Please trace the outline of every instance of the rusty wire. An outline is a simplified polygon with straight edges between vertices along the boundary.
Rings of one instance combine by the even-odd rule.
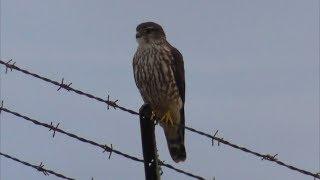
[[[185,126],[184,127],[185,129],[200,135],[209,138],[212,142],[212,146],[215,139],[218,143],[218,145],[221,143],[231,147],[242,151],[253,155],[259,157],[263,160],[266,160],[277,163],[278,165],[283,166],[306,175],[312,176],[316,178],[320,179],[320,177],[319,173],[313,173],[309,171],[301,169],[289,164],[279,160],[271,155],[269,154],[265,154],[257,152],[254,151],[242,146],[238,145],[235,144],[225,140],[223,138],[217,137],[217,132],[213,135],[197,130],[191,127]],[[139,115],[139,113],[135,111],[125,107],[116,104],[117,101],[110,101],[108,96],[108,100],[104,100],[104,99],[85,92],[73,88],[68,85],[52,80],[34,73],[30,72],[29,71],[16,66],[14,61],[12,64],[12,60],[5,62],[1,60],[0,59],[0,64],[3,64],[6,68],[11,70],[14,69],[23,73],[40,79],[53,84],[67,90],[68,91],[72,91],[80,95],[83,95],[89,98],[105,103],[108,107],[111,106],[115,108],[118,108],[122,110],[131,114],[138,115]]]
[[[39,165],[36,165],[29,163],[25,161],[23,161],[10,155],[0,152],[0,155],[12,160],[13,160],[20,163],[33,168],[41,172],[46,176],[49,176],[47,175],[52,174],[60,178],[65,179],[71,180],[75,180],[74,178],[70,178],[62,174],[55,172],[55,171],[44,168],[44,165],[42,161]]]
[[[26,116],[14,111],[12,111],[2,106],[1,108],[0,106],[0,111],[6,112],[8,113],[16,116],[40,126],[48,128],[50,130],[54,130],[54,133],[57,132],[64,134],[70,137],[86,143],[90,144],[94,146],[99,147],[104,151],[102,152],[109,152],[108,159],[110,159],[112,153],[114,153],[122,156],[129,159],[139,162],[145,162],[144,160],[125,153],[115,149],[111,144],[111,148],[105,144],[101,144],[91,140],[78,136],[74,134],[61,129],[51,123],[51,124],[44,123]],[[165,163],[159,163],[159,165],[163,166],[176,171],[176,172],[184,174],[190,177],[196,178],[197,179],[204,180],[204,178],[200,176],[196,175],[193,174],[177,168],[169,164]]]

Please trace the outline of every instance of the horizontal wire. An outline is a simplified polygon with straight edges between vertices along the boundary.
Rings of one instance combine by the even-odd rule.
[[[4,153],[0,152],[0,155],[12,160],[13,160],[20,163],[33,168],[41,172],[45,175],[48,176],[46,175],[52,174],[60,178],[65,179],[71,180],[75,180],[74,178],[70,178],[62,174],[55,172],[55,171],[44,168],[44,164],[43,166],[42,161],[40,165],[34,165],[25,161],[23,161],[19,159]]]
[[[195,129],[191,127],[185,126],[184,127],[185,129],[205,137],[209,138],[209,139],[218,141],[218,143],[221,143],[231,147],[256,156],[262,158],[262,160],[266,160],[277,163],[278,165],[286,167],[290,169],[301,173],[307,175],[320,179],[320,174],[318,173],[313,173],[309,171],[302,169],[286,163],[275,158],[277,154],[273,156],[269,154],[263,154],[249,149],[239,145],[234,144],[221,138],[209,134]],[[21,72],[32,76],[58,86],[60,90],[62,88],[67,90],[68,91],[72,91],[80,95],[86,96],[87,97],[104,103],[115,108],[118,108],[122,110],[131,114],[138,115],[139,115],[139,113],[135,111],[125,107],[117,105],[114,101],[105,100],[102,98],[93,95],[74,88],[70,87],[71,82],[69,85],[63,83],[63,81],[60,83],[56,81],[47,78],[31,72],[29,71],[16,66],[15,63],[9,63],[13,60],[6,62],[0,60],[0,64],[3,64],[6,68],[6,73],[9,68],[12,72],[12,69],[14,69]]]
[[[112,153],[115,153],[131,160],[139,162],[145,162],[144,160],[130,155],[122,152],[113,148],[111,144],[111,147],[110,147],[104,144],[101,144],[91,140],[78,136],[74,134],[61,129],[56,126],[53,126],[51,122],[51,124],[44,123],[26,116],[14,111],[12,111],[8,109],[3,107],[3,104],[0,108],[0,110],[24,119],[37,125],[48,128],[50,132],[51,129],[55,132],[59,132],[73,138],[86,143],[90,144],[94,146],[99,147],[105,152],[106,151],[110,153],[109,156],[109,160]],[[204,178],[200,176],[196,175],[193,174],[177,168],[169,164],[160,161],[159,165],[166,167],[175,171],[197,179],[204,180]],[[151,163],[153,162],[149,162],[147,163]]]

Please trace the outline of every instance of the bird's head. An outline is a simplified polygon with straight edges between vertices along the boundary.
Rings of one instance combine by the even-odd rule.
[[[165,34],[161,26],[160,25],[153,22],[146,22],[138,25],[136,29],[136,39],[139,44],[139,45],[144,44],[153,43],[158,41],[158,42],[164,39],[165,39]]]

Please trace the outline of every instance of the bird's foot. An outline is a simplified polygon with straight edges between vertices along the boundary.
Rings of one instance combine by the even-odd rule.
[[[150,120],[154,121],[155,125],[158,124],[158,120],[156,114],[157,114],[156,111],[153,110],[151,113],[151,115]]]
[[[168,124],[172,126],[174,125],[173,119],[171,115],[170,111],[167,111],[163,116],[161,119],[161,122],[165,123],[163,124]]]
[[[152,111],[151,114],[150,120],[151,119],[152,120],[156,120],[156,111]]]

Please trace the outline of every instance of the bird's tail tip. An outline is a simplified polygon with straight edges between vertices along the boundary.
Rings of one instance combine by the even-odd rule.
[[[174,144],[169,146],[169,151],[172,158],[176,163],[182,162],[186,160],[186,152],[184,144]]]

